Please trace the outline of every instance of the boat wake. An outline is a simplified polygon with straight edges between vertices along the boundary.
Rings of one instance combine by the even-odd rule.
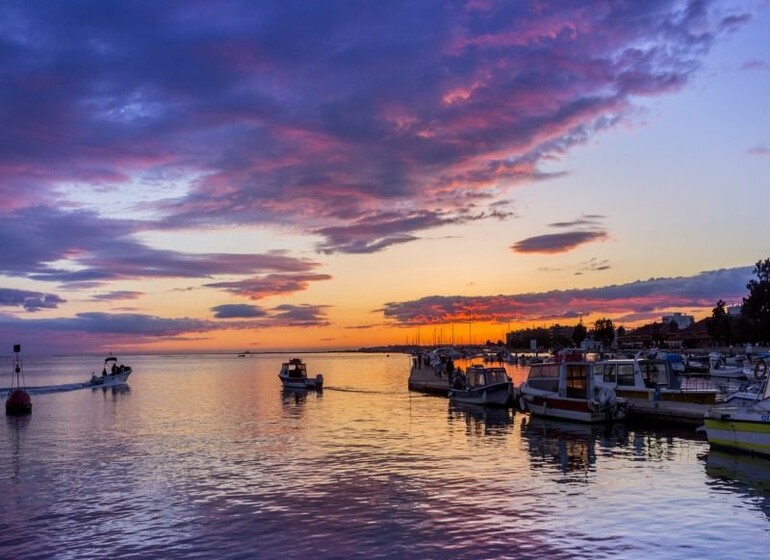
[[[324,391],[333,391],[351,393],[376,394],[394,394],[393,392],[385,391],[380,391],[363,389],[347,387],[330,387],[324,386]]]
[[[74,383],[58,385],[27,387],[26,390],[30,395],[38,395],[59,393],[80,390],[85,388],[94,387],[88,382],[81,382],[77,383]],[[7,387],[0,389],[0,394],[8,391]]]

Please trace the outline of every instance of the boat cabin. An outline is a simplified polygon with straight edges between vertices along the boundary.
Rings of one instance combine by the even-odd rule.
[[[307,373],[306,366],[299,358],[289,359],[291,360],[283,365],[284,370],[289,377],[294,378],[298,378],[307,377]]]
[[[668,361],[655,359],[610,360],[596,363],[594,369],[596,379],[619,389],[628,388],[644,388],[648,389],[663,388],[681,390],[678,376],[672,372]]]
[[[584,362],[570,363],[562,362],[558,363],[552,363],[532,364],[527,381],[528,386],[534,389],[555,393],[563,397],[571,398],[588,399],[592,384],[590,378],[592,371],[592,364]]]
[[[468,368],[466,375],[466,387],[470,389],[498,383],[505,383],[511,381],[504,367],[487,367],[476,365]]]

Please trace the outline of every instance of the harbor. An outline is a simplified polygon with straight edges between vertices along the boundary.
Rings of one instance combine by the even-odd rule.
[[[408,390],[412,364],[407,354],[313,353],[282,355],[120,355],[135,370],[124,386],[69,389],[90,373],[103,356],[25,358],[24,370],[28,387],[65,387],[69,390],[34,392],[34,413],[25,417],[9,417],[0,426],[2,473],[0,557],[13,558],[303,558],[312,548],[315,558],[445,558],[451,560],[490,558],[542,559],[601,558],[733,559],[736,539],[747,556],[764,554],[770,522],[769,462],[710,449],[704,434],[690,429],[622,422],[598,425],[552,420],[510,408],[454,404],[447,398]],[[311,377],[323,373],[324,390],[284,388],[278,375],[288,358],[301,358]],[[505,366],[518,386],[526,377],[527,366],[509,364]]]

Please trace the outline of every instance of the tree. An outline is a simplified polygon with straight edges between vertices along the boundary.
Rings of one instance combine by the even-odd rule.
[[[579,347],[584,340],[586,339],[587,335],[587,328],[583,325],[582,320],[574,327],[571,337],[575,345]]]
[[[748,297],[744,298],[741,313],[749,319],[755,330],[754,337],[754,341],[760,340],[765,341],[770,340],[770,258],[763,261],[758,261],[755,266],[753,272],[757,277],[757,279],[751,279],[747,285],[749,292]]]
[[[707,332],[718,344],[729,343],[731,338],[731,330],[730,319],[726,310],[726,303],[720,299],[717,303],[715,309],[713,307],[711,319],[707,325]]]
[[[614,325],[610,319],[603,318],[596,321],[594,327],[594,338],[602,343],[603,347],[608,350],[615,338],[615,330]]]

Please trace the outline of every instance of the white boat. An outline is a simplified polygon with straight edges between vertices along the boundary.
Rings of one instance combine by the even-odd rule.
[[[750,405],[721,404],[710,408],[704,415],[704,429],[711,446],[736,451],[752,453],[770,457],[770,384],[766,383],[760,397]]]
[[[283,363],[278,376],[284,388],[305,389],[322,389],[323,385],[323,374],[318,374],[314,377],[308,377],[307,372],[306,364],[304,364],[300,358],[292,358],[287,362]]]
[[[709,368],[708,373],[711,377],[741,379],[747,379],[747,373],[744,369],[743,365],[732,364],[728,363],[726,358],[720,352],[711,352],[709,355]]]
[[[507,406],[512,398],[512,382],[504,367],[485,367],[481,365],[471,365],[465,373],[460,372],[455,374],[449,394],[450,402],[488,406]]]
[[[596,381],[593,374],[593,363],[564,361],[559,362],[536,364],[531,365],[528,378],[519,388],[520,402],[534,415],[589,423],[614,421],[625,418],[628,408],[628,400],[618,396],[610,386]]]
[[[93,372],[90,382],[92,386],[111,385],[124,384],[132,372],[132,368],[122,364],[118,364],[118,359],[114,356],[108,356],[105,360],[103,370],[100,376]]]
[[[605,384],[613,388],[617,396],[628,399],[630,406],[629,411],[631,415],[677,422],[695,423],[700,424],[707,409],[716,404],[720,392],[706,380],[700,380],[699,384],[690,383],[687,387],[683,387],[678,376],[672,368],[672,364],[667,359],[650,359],[626,358],[605,360],[594,364],[594,374],[597,382]]]

